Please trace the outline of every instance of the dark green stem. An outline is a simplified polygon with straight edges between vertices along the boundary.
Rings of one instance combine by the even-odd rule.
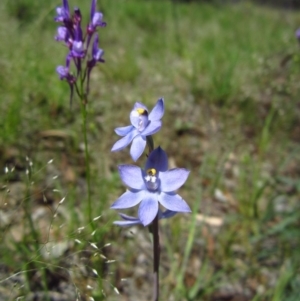
[[[149,150],[149,156],[150,154],[154,149],[154,142],[152,136],[146,136],[146,139]]]
[[[86,170],[87,192],[87,203],[88,207],[87,210],[88,220],[92,228],[92,230],[95,230],[94,221],[93,223],[92,214],[91,192],[91,185],[90,164],[90,157],[88,145],[87,130],[87,103],[88,105],[87,97],[84,92],[83,81],[81,81],[80,90],[81,105],[82,121],[82,128],[84,140],[85,163]]]

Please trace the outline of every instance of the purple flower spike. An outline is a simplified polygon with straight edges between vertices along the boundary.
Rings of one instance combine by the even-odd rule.
[[[120,213],[120,215],[123,220],[124,221],[115,221],[114,224],[122,227],[126,227],[136,225],[142,224],[142,223],[139,218],[135,217],[129,216],[125,214]],[[158,213],[159,217],[158,216],[159,220],[173,217],[177,212],[172,211],[170,210],[166,210],[163,212],[159,209]]]
[[[190,208],[188,205],[175,191],[181,187],[185,182],[189,174],[189,171],[183,168],[178,168],[167,170],[168,160],[166,153],[159,147],[151,152],[146,163],[145,170],[133,165],[119,165],[119,172],[122,182],[130,188],[120,197],[115,202],[111,207],[113,209],[126,209],[134,206],[140,203],[138,211],[138,219],[134,220],[128,218],[127,222],[136,222],[139,220],[142,225],[146,226],[151,223],[159,212],[159,203],[168,210],[167,215],[173,215],[168,211],[177,212],[191,212]]]
[[[90,17],[90,22],[88,26],[87,31],[90,35],[91,34],[95,31],[98,26],[102,27],[106,26],[106,23],[102,21],[103,17],[103,14],[100,12],[96,12],[96,6],[97,0],[92,0],[91,6]]]
[[[70,19],[70,13],[69,9],[68,0],[63,0],[63,5],[64,6],[58,7],[56,9],[57,16],[53,19],[57,22],[63,22],[65,23],[69,21]]]
[[[143,152],[145,148],[146,144],[146,137],[154,134],[160,130],[162,123],[161,119],[164,113],[164,101],[161,97],[157,102],[152,111],[148,115],[148,110],[146,106],[139,102],[135,103],[133,109],[130,114],[130,120],[132,125],[116,128],[115,131],[119,136],[124,136],[113,145],[111,151],[118,151],[126,147],[132,142],[130,153],[133,160],[136,162]]]

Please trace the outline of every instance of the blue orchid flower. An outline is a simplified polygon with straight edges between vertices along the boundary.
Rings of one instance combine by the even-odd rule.
[[[112,152],[118,151],[126,147],[132,142],[130,150],[130,154],[133,160],[137,161],[142,154],[146,146],[146,137],[154,134],[160,130],[162,123],[161,119],[164,113],[164,101],[162,97],[157,102],[152,111],[149,114],[147,107],[140,102],[136,102],[130,114],[131,125],[123,127],[119,127],[114,130],[120,136],[125,136],[114,144],[111,150]]]
[[[119,172],[122,182],[130,188],[120,197],[115,201],[111,207],[113,209],[125,209],[130,208],[140,203],[138,211],[138,219],[136,219],[123,215],[129,224],[130,221],[136,224],[138,221],[145,226],[149,225],[160,212],[159,204],[168,210],[167,215],[169,211],[176,212],[191,212],[191,210],[187,203],[175,192],[178,189],[184,184],[189,174],[189,170],[182,168],[177,168],[168,170],[168,159],[166,153],[159,147],[150,153],[144,169],[138,167],[133,165],[119,165]]]

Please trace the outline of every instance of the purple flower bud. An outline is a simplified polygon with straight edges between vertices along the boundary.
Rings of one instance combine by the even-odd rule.
[[[63,41],[67,43],[69,39],[70,36],[67,28],[63,26],[59,26],[57,29],[57,35],[55,36],[55,40],[58,41]]]
[[[69,69],[67,67],[63,66],[62,67],[61,65],[57,67],[56,70],[61,80],[66,79],[67,79],[67,78],[69,74]]]
[[[58,7],[56,9],[57,16],[53,19],[57,22],[69,22],[70,20],[70,13],[69,9],[68,0],[63,0],[63,5],[64,6]]]
[[[96,0],[92,0],[91,6],[90,17],[90,21],[88,26],[87,29],[88,34],[92,34],[96,29],[97,26],[102,27],[106,26],[106,23],[102,21],[103,17],[103,14],[100,12],[96,12]]]
[[[70,84],[74,84],[74,83],[76,80],[76,78],[72,75],[69,73],[69,68],[64,66],[61,66],[61,65],[57,67],[56,70],[61,80],[67,80]]]
[[[104,59],[101,57],[104,55],[104,51],[100,48],[99,49],[98,43],[99,45],[99,39],[98,34],[96,34],[94,40],[92,48],[92,58],[88,63],[89,68],[91,68],[95,66],[96,62],[104,62]]]
[[[71,75],[69,71],[70,65],[70,56],[67,56],[66,61],[66,66],[61,66],[61,65],[56,68],[56,72],[57,72],[61,80],[66,79],[70,84],[74,84],[76,80],[76,79],[72,74]]]
[[[96,28],[98,26],[102,27],[106,26],[106,23],[102,21],[103,17],[103,14],[100,12],[96,12],[93,16],[92,21],[91,19],[91,24],[93,28]]]
[[[74,18],[73,16],[74,20],[75,25],[76,24],[80,24],[82,19],[82,16],[79,8],[77,7],[75,7],[74,10]]]
[[[74,85],[76,81],[76,77],[75,77],[69,72],[70,60],[70,56],[68,55],[66,59],[66,66],[59,66],[56,68],[56,72],[57,72],[61,80],[66,80],[68,83],[70,87],[70,106],[72,103],[73,93],[74,89]]]
[[[101,57],[104,55],[104,51],[100,48],[98,47],[99,39],[98,34],[96,34],[94,40],[92,48],[92,57],[87,63],[87,92],[89,89],[90,75],[92,70],[98,61],[99,62],[105,62],[103,58]]]

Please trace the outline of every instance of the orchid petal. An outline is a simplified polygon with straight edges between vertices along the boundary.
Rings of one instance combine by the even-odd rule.
[[[163,172],[167,170],[168,168],[168,158],[166,154],[162,149],[163,148],[158,147],[158,148],[151,152],[147,160],[145,167],[146,170],[153,168],[157,170],[158,171]]]
[[[167,192],[171,192],[176,190],[180,188],[185,182],[187,179],[190,172],[186,169],[182,168],[175,168],[177,169],[173,169],[163,172],[161,172],[159,176],[161,183],[160,182],[160,187],[161,191]]]
[[[171,218],[172,217],[178,213],[178,212],[173,211],[169,210],[164,210],[166,211],[162,212],[160,210],[159,215],[159,219]]]
[[[140,135],[138,135],[133,139],[132,144],[130,150],[130,154],[133,160],[135,161],[139,160],[138,159],[142,154],[145,148],[146,144],[146,139]]]
[[[136,217],[131,216],[121,213],[118,214],[125,220],[129,221],[133,221],[140,220]]]
[[[123,227],[127,227],[141,224],[142,223],[138,220],[140,219],[136,219],[136,221],[114,221],[113,224]]]
[[[138,204],[142,199],[144,195],[144,191],[134,192],[131,191],[127,191],[121,195],[111,206],[112,209],[125,209],[130,208]]]
[[[131,142],[135,136],[136,135],[138,134],[137,131],[132,131],[127,134],[127,135],[116,142],[113,146],[111,150],[112,152],[120,150],[124,148],[131,143]]]
[[[150,121],[145,129],[141,134],[144,136],[147,136],[152,135],[158,132],[160,129],[162,125],[162,123],[159,119],[159,121]]]
[[[191,212],[191,210],[187,203],[177,194],[170,194],[162,192],[158,197],[159,201],[163,207],[164,206],[167,209],[178,212],[187,212],[187,213]]]
[[[148,108],[143,104],[140,102],[136,102],[134,105],[133,110],[136,110],[141,108],[147,111],[148,113]]]
[[[130,126],[119,127],[115,129],[115,133],[120,136],[124,136],[128,134],[130,131],[134,130],[134,127],[132,125],[128,125]]]
[[[164,112],[164,99],[162,98],[160,98],[157,102],[153,109],[152,110],[149,115],[149,119],[152,121],[156,121],[160,120],[163,116]]]
[[[123,221],[114,221],[113,224],[123,227],[125,227],[142,224],[142,223],[139,218],[131,216],[129,216],[125,214],[119,213],[119,215],[125,220]],[[159,220],[162,219],[170,218],[177,214],[178,213],[170,210],[165,210],[163,213],[159,208],[158,212],[158,216]]]
[[[142,169],[134,165],[119,165],[118,167],[120,176],[123,183],[129,187],[130,188],[139,190],[144,189],[145,189],[145,185],[144,180],[142,176]]]
[[[146,226],[150,224],[154,219],[156,216],[158,212],[158,202],[152,198],[150,197],[147,198],[142,200],[142,201],[139,207],[138,214],[140,220],[143,225]]]
[[[117,221],[113,222],[113,224],[124,227],[136,225],[141,224],[141,221],[136,217],[129,216],[125,214],[120,213],[119,215],[125,220],[123,221]]]

